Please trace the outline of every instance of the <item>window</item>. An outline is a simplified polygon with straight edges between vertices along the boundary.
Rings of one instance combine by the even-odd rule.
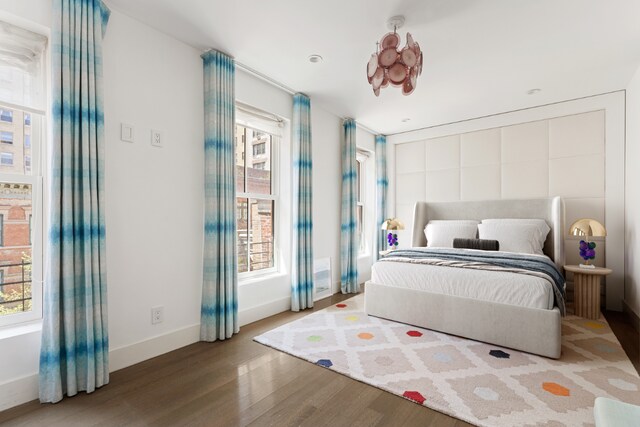
[[[0,140],[3,144],[0,153],[0,219],[1,225],[0,268],[2,280],[0,284],[0,326],[8,325],[42,318],[42,195],[41,147],[46,127],[45,65],[44,52],[47,42],[46,37],[21,28],[17,28],[6,22],[0,22],[3,30],[11,33],[13,37],[0,37]],[[4,57],[18,51],[24,53],[18,56]]]
[[[272,150],[277,140],[276,136],[237,123],[235,139],[236,155],[237,228],[238,256],[238,272],[242,274],[257,271],[272,271],[275,267],[275,225],[276,199],[274,190]],[[255,155],[260,155],[260,162],[254,162]]]
[[[368,249],[368,241],[366,231],[368,222],[366,216],[366,187],[368,154],[358,150],[356,158],[356,198],[357,202],[356,209],[356,217],[357,233],[359,241],[359,253],[364,254]]]
[[[13,153],[2,152],[1,154],[0,152],[0,165],[5,166],[12,166],[13,164]]]
[[[0,121],[11,123],[13,122],[13,111],[8,109],[0,109]]]
[[[260,155],[265,154],[266,148],[266,143],[263,142],[253,145],[253,155],[256,156]]]
[[[8,144],[13,144],[13,138],[14,136],[12,131],[0,131],[0,142]]]

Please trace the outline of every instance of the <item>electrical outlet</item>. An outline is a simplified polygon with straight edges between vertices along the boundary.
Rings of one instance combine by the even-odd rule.
[[[164,144],[164,141],[162,137],[162,133],[161,131],[152,129],[151,132],[151,145],[157,147],[162,148]]]
[[[164,319],[163,306],[158,306],[156,307],[152,307],[151,310],[151,323],[153,324],[157,324],[163,322]]]

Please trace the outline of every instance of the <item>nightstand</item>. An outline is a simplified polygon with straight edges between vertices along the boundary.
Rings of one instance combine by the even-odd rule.
[[[590,319],[600,319],[600,291],[601,277],[612,273],[612,269],[598,267],[594,268],[582,268],[577,265],[565,265],[564,270],[574,273],[574,311],[577,316],[584,317]]]

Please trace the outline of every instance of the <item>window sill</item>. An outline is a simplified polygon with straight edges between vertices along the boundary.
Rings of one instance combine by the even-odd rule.
[[[32,321],[13,325],[8,325],[0,328],[0,340],[11,338],[18,336],[25,335],[42,331],[42,319]]]
[[[275,279],[283,278],[289,275],[282,272],[269,272],[271,273],[266,273],[262,275],[252,276],[253,277],[239,278],[238,281],[238,285],[240,286],[252,284]]]

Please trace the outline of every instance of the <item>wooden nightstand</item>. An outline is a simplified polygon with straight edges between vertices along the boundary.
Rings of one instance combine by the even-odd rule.
[[[600,315],[600,291],[601,277],[612,273],[612,269],[598,267],[594,268],[582,268],[577,265],[565,265],[564,270],[574,273],[574,310],[576,315],[590,319],[599,319]]]

